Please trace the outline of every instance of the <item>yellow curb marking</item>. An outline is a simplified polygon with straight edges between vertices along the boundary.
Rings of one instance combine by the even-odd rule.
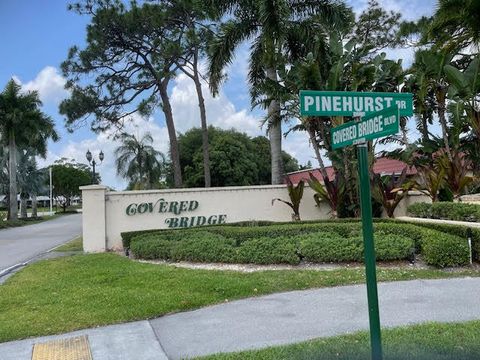
[[[32,360],[92,360],[88,339],[86,335],[75,337],[50,341],[48,342],[35,344],[33,349]]]

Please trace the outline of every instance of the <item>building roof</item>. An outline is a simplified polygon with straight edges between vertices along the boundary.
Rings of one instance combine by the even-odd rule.
[[[373,166],[373,170],[375,174],[386,175],[400,175],[405,168],[407,168],[407,175],[415,175],[417,172],[415,167],[410,167],[405,163],[399,160],[391,159],[385,157],[377,158]],[[314,169],[308,169],[290,173],[286,174],[295,185],[302,180],[306,180],[309,179],[309,173],[312,173],[319,181],[323,182],[323,178],[318,168]],[[328,176],[330,180],[334,179],[335,172],[332,166],[329,166],[325,168]]]

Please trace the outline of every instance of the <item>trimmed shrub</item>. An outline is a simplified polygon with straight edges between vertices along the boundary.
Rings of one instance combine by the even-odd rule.
[[[431,204],[425,203],[418,203],[410,205],[407,209],[408,213],[417,217],[439,219],[444,219],[460,221],[475,222],[480,222],[480,205],[455,202],[436,202]]]
[[[424,259],[427,264],[440,267],[449,267],[465,265],[469,264],[469,249],[466,240],[459,237],[439,232],[434,232],[432,236],[428,236],[424,239],[422,249]]]
[[[415,245],[415,251],[420,252],[421,248],[422,240],[427,229],[413,225],[409,223],[378,223],[374,224],[375,234],[377,237],[375,238],[376,240],[379,234],[390,234],[409,238],[413,240]]]
[[[315,233],[296,237],[296,240],[300,242],[300,252],[306,261],[318,263],[327,262],[344,262],[361,261],[362,259],[363,245],[363,240],[358,237],[351,238],[341,237],[339,235],[326,233]]]
[[[431,204],[429,203],[417,202],[407,207],[407,213],[415,217],[426,218],[430,218],[432,217],[431,208]]]
[[[177,243],[159,238],[151,237],[147,237],[131,243],[131,251],[135,257],[150,260],[160,259],[165,260],[172,260],[172,250],[177,244]]]
[[[415,244],[414,240],[408,237],[396,234],[387,234],[380,232],[375,234],[375,245],[376,259],[380,261],[402,260],[410,258],[413,254],[415,250]]]
[[[236,251],[233,241],[222,236],[213,234],[206,232],[200,232],[202,233],[193,234],[184,240],[176,242],[176,246],[172,247],[171,258],[174,261],[210,262],[236,263]]]
[[[238,253],[237,258],[239,262],[244,263],[267,264],[279,264],[283,263],[290,264],[298,264],[300,261],[297,251],[297,244],[295,240],[285,237],[279,237],[273,238],[266,237],[262,238],[252,239],[242,243],[238,248]]]

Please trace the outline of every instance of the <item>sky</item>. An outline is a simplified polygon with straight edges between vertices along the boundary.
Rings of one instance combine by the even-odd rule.
[[[46,166],[63,157],[86,163],[85,154],[89,149],[96,158],[102,149],[106,158],[98,168],[102,178],[102,183],[118,190],[125,189],[126,181],[116,175],[114,163],[114,150],[119,144],[114,141],[111,133],[94,134],[86,125],[71,133],[67,132],[64,126],[64,118],[58,113],[58,106],[62,99],[68,97],[68,92],[64,89],[65,81],[59,69],[61,64],[66,58],[69,48],[75,45],[81,48],[85,45],[86,28],[89,18],[66,10],[69,0],[0,0],[0,34],[2,34],[2,50],[0,54],[0,89],[3,89],[8,81],[13,77],[26,90],[37,90],[43,103],[42,110],[55,121],[57,131],[62,138],[57,142],[49,144],[47,158],[39,160],[39,166]],[[208,124],[227,129],[234,128],[251,136],[264,135],[266,130],[261,128],[260,123],[264,115],[263,110],[251,109],[246,78],[248,70],[248,46],[243,46],[237,53],[232,65],[227,69],[228,79],[218,96],[214,99],[205,87],[205,97]],[[193,127],[200,127],[199,113],[194,85],[186,76],[180,75],[173,82],[170,95],[177,132],[182,133]],[[126,126],[126,131],[138,135],[150,130],[155,140],[154,147],[168,154],[168,136],[163,115],[159,112],[147,119],[134,115]],[[437,0],[377,0],[385,9],[400,12],[405,20],[414,20],[422,16],[434,14]],[[287,136],[283,143],[283,149],[298,159],[300,165],[310,161],[316,163],[313,151],[304,133],[294,133]],[[388,50],[389,59],[403,59],[404,66],[408,66],[412,60],[412,51],[408,49]],[[346,0],[357,14],[367,7],[368,0]],[[410,123],[411,135],[416,136],[412,120]],[[283,131],[288,129],[284,124]]]

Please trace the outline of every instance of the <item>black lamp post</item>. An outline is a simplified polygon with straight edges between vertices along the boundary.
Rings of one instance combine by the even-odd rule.
[[[92,153],[88,150],[87,149],[86,158],[91,166],[92,166],[92,184],[94,184],[96,183],[95,172],[95,167],[97,164],[95,160],[93,158]],[[104,155],[103,151],[100,151],[99,156],[100,163],[97,165],[99,165],[103,162],[104,156]]]

